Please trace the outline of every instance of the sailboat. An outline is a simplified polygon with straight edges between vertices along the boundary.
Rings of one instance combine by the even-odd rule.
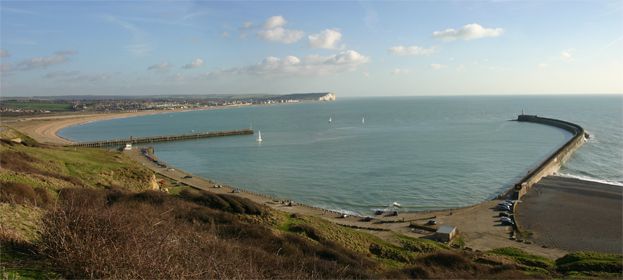
[[[362,117],[362,121],[361,119],[362,124],[365,124],[365,117]]]
[[[330,123],[332,123],[332,118],[330,117],[328,121]]]
[[[256,141],[258,142],[262,142],[263,141],[261,135],[261,131],[258,130],[258,136]]]

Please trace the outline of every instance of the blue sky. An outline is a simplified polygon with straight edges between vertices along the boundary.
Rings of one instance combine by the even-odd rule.
[[[2,75],[0,87],[3,96],[68,95],[96,94],[101,95],[280,93],[331,91],[344,96],[538,94],[623,93],[623,1],[391,1],[295,2],[131,1],[0,1],[1,24],[0,51]]]

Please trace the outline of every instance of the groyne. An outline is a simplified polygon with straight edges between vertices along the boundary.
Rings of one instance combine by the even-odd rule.
[[[125,139],[104,140],[98,141],[76,143],[67,145],[71,147],[98,147],[121,146],[128,144],[139,144],[161,142],[186,140],[206,138],[242,135],[250,135],[254,134],[254,131],[250,129],[242,129],[240,130],[218,131],[204,132],[188,134],[158,136],[142,137],[132,137]]]
[[[583,144],[589,136],[581,126],[573,123],[561,120],[549,118],[545,118],[534,115],[526,115],[522,114],[515,120],[521,122],[529,122],[542,124],[556,127],[567,131],[573,134],[573,137],[569,140],[546,159],[536,168],[530,171],[527,175],[520,179],[518,183],[507,194],[507,195],[511,194],[513,199],[519,199],[538,182],[542,178],[546,176],[551,175],[558,171],[563,163]]]

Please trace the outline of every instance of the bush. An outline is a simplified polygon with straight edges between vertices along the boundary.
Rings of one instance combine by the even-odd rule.
[[[401,245],[406,249],[412,252],[419,253],[430,253],[438,251],[444,249],[450,249],[434,241],[423,239],[407,239],[405,238],[400,240]]]
[[[308,237],[316,241],[322,241],[323,239],[316,230],[316,229],[308,225],[304,224],[298,224],[290,227],[289,230],[293,232],[299,233],[303,233]]]
[[[285,278],[289,279],[342,278],[371,278],[369,270],[374,267],[370,261],[338,246],[329,246],[312,242],[290,233],[275,235],[270,229],[260,225],[243,223],[234,215],[195,204],[175,197],[149,192],[134,194],[108,190],[66,189],[60,191],[58,207],[46,214],[40,244],[42,253],[57,266],[65,278],[168,278]]]
[[[547,258],[531,254],[528,253],[518,248],[508,247],[502,248],[497,248],[490,251],[490,253],[507,256],[511,257],[513,259],[519,263],[528,266],[541,268],[549,270],[554,268],[554,262]]]
[[[34,206],[45,207],[49,206],[53,201],[53,199],[49,192],[42,188],[37,188],[33,189],[31,186],[19,183],[13,182],[2,182],[0,189],[0,202],[34,205]]]
[[[248,199],[226,194],[216,194],[204,191],[192,190],[184,189],[178,195],[183,199],[194,203],[200,205],[215,209],[233,213],[256,215],[261,215],[266,213],[265,208],[259,204],[255,203]]]
[[[415,258],[415,257],[406,252],[401,251],[399,248],[395,248],[388,246],[380,245],[375,243],[371,243],[369,248],[369,252],[381,258],[383,258],[401,262],[406,263],[411,263]]]
[[[577,252],[575,253],[568,254],[556,260],[556,265],[559,272],[567,273],[575,271],[580,272],[594,272],[623,273],[623,256],[621,255],[590,252]]]

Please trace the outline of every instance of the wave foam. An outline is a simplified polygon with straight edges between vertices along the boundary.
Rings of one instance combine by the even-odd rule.
[[[557,176],[571,178],[587,181],[589,181],[606,184],[612,185],[621,186],[623,187],[623,182],[606,180],[602,179],[594,178],[589,176],[577,175],[565,173],[556,173],[555,175]]]

